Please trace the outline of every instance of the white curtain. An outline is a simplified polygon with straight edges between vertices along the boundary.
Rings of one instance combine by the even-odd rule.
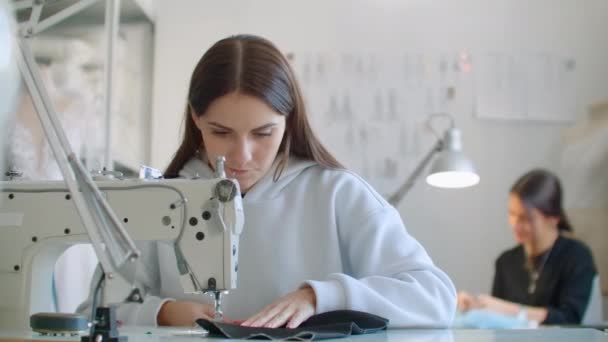
[[[600,276],[604,293],[608,295],[608,231],[605,227],[608,227],[608,101],[590,107],[589,115],[579,122],[565,130],[561,164],[561,174],[564,187],[565,209],[573,225],[575,236],[588,244],[592,251]]]

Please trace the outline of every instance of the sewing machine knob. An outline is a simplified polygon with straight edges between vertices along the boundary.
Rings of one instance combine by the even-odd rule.
[[[135,288],[128,297],[127,301],[131,302],[142,303],[143,303],[143,297],[141,294],[140,290],[137,288]]]
[[[226,179],[218,182],[215,189],[217,197],[218,197],[219,201],[224,203],[231,201],[235,197],[237,192],[237,188],[235,184],[231,181]]]
[[[212,277],[208,279],[208,290],[214,291],[216,288],[216,279]]]

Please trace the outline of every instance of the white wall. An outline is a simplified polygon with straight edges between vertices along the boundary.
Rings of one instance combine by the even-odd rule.
[[[579,95],[578,104],[582,111],[588,105],[608,98],[608,2],[604,0],[534,0],[463,0],[459,1],[419,0],[331,0],[288,1],[221,0],[213,1],[181,0],[177,2],[160,1],[157,8],[152,136],[152,166],[165,168],[177,146],[190,74],[203,52],[214,42],[230,34],[251,33],[263,35],[273,41],[284,51],[330,51],[334,50],[387,51],[397,47],[426,52],[469,50],[473,52],[498,50],[511,53],[547,51],[576,58],[579,77],[576,86]],[[475,162],[483,179],[478,187],[457,191],[440,191],[419,183],[398,207],[410,232],[423,243],[435,261],[449,273],[459,288],[474,291],[490,291],[494,260],[499,252],[514,244],[506,220],[506,199],[508,189],[517,176],[532,167],[540,166],[554,169],[558,168],[562,131],[568,125],[558,124],[478,120],[473,117],[471,100],[455,102],[452,112],[463,132],[466,151]]]

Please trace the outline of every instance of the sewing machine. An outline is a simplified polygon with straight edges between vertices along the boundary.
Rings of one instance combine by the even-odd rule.
[[[237,279],[239,235],[243,227],[243,210],[238,182],[223,178],[209,180],[188,180],[184,179],[162,180],[118,180],[96,181],[100,190],[134,241],[163,241],[176,247],[176,265],[181,275],[181,282],[185,293],[200,293],[211,292],[215,297],[217,310],[221,311],[220,302],[221,294],[236,287]],[[75,243],[88,243],[89,239],[74,205],[74,200],[63,181],[17,181],[0,182],[0,328],[21,329],[29,330],[30,315],[42,311],[52,311],[52,279],[55,262],[64,250]],[[115,304],[144,297],[147,282],[145,271],[135,261],[105,276],[104,303]],[[139,289],[139,293],[126,293],[112,289],[123,288]],[[103,246],[106,251],[112,253],[110,244]]]
[[[181,283],[185,293],[213,293],[217,318],[221,317],[221,295],[236,286],[239,235],[243,227],[243,210],[238,182],[225,178],[222,159],[216,161],[216,177],[210,180],[95,180],[72,149],[48,94],[30,46],[31,37],[92,4],[97,0],[84,0],[64,3],[58,11],[44,11],[47,1],[14,1],[14,8],[26,15],[20,18],[15,58],[64,181],[12,181],[0,183],[0,329],[29,330],[31,314],[53,310],[52,276],[56,260],[69,246],[90,241],[100,263],[103,275],[96,283],[92,308],[96,308],[99,289],[101,293],[99,310],[94,310],[90,335],[83,337],[83,341],[123,341],[116,331],[113,304],[128,302],[141,302],[149,289],[156,287],[141,261],[142,255],[133,240],[165,243],[174,248]],[[105,70],[107,94],[111,94],[111,76],[113,61],[113,43],[117,35],[119,1],[107,0],[106,5],[106,22],[109,45]],[[11,52],[11,29],[8,38],[0,43]],[[111,95],[105,97],[108,118],[111,113]],[[106,164],[111,169],[111,159],[107,157]],[[2,30],[2,39],[8,34]]]

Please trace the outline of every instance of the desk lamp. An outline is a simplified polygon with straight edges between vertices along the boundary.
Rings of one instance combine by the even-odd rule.
[[[461,188],[476,185],[480,179],[472,163],[462,152],[461,132],[455,126],[454,119],[447,114],[441,113],[433,114],[427,119],[426,124],[434,134],[437,139],[431,150],[427,153],[402,185],[398,188],[396,192],[389,196],[388,200],[393,206],[397,206],[398,204],[413,186],[420,175],[431,161],[437,153],[437,157],[430,168],[430,171],[425,181],[432,186],[443,188]],[[440,135],[433,126],[433,122],[440,118],[449,119],[449,127]]]

